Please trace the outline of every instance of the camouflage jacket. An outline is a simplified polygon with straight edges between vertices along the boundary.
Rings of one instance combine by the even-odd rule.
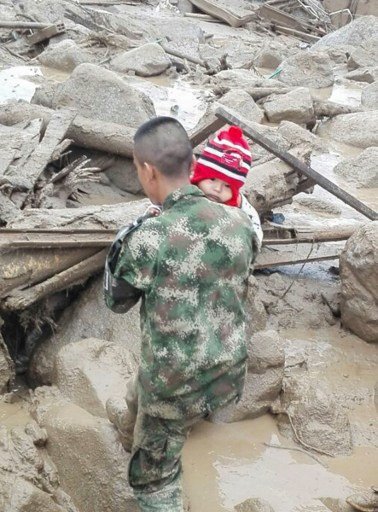
[[[149,415],[175,419],[206,414],[240,396],[243,389],[246,363],[245,328],[245,304],[249,271],[252,258],[252,241],[253,229],[247,216],[240,209],[226,206],[209,201],[197,187],[188,185],[171,193],[164,202],[162,214],[147,220],[124,241],[115,269],[114,274],[142,292],[142,301],[140,310],[142,339],[138,388],[140,404]],[[123,310],[108,298],[107,305],[116,312]]]

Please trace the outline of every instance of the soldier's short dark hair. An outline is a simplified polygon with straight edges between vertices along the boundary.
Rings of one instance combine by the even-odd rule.
[[[191,166],[193,155],[192,146],[186,131],[179,121],[171,117],[165,116],[159,116],[148,121],[139,127],[134,137],[134,154],[140,164],[145,162],[155,166],[164,175],[173,177],[182,174],[189,173]]]

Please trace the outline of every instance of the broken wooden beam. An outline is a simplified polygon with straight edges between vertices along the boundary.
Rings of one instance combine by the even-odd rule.
[[[354,196],[346,191],[294,156],[281,148],[275,143],[253,128],[250,123],[236,112],[220,105],[214,113],[228,123],[237,125],[241,127],[246,135],[252,139],[256,143],[276,156],[289,165],[298,172],[312,179],[323,188],[371,220],[378,220],[378,213],[363,203]]]
[[[22,29],[43,29],[48,27],[52,24],[27,21],[0,21],[0,28]]]
[[[294,265],[296,264],[316,262],[338,259],[340,255],[335,253],[334,254],[314,256],[304,257],[306,256],[301,257],[295,256],[281,255],[269,258],[270,257],[263,257],[259,255],[256,260],[254,267],[255,270],[263,269],[280,266]]]
[[[216,0],[190,0],[191,3],[202,11],[212,16],[225,22],[233,27],[240,27],[251,21],[256,17],[254,12],[250,14],[243,15],[239,15],[235,14],[234,9],[224,7],[224,5],[220,5]]]
[[[1,304],[1,309],[9,311],[16,311],[25,309],[35,303],[52,294],[66,289],[74,285],[82,282],[94,274],[100,271],[104,266],[107,250],[102,250],[77,264],[59,273],[44,281],[29,288],[23,289],[18,289],[11,292]]]
[[[65,27],[64,23],[56,23],[56,24],[48,26],[39,30],[38,30],[31,35],[26,38],[29,44],[32,45],[45,41],[51,38],[61,34],[65,32]]]
[[[302,40],[310,43],[314,43],[320,40],[322,38],[321,37],[310,34],[306,32],[295,29],[274,24],[273,27],[275,31],[286,35],[292,35]]]
[[[187,61],[205,68],[207,68],[206,63],[203,61],[177,50],[172,49],[164,43],[160,43],[160,45],[164,50],[166,53],[181,59],[183,60],[187,60]]]

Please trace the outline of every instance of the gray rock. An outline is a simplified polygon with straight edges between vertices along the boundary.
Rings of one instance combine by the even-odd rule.
[[[107,418],[105,404],[109,397],[117,397],[124,398],[126,391],[126,384],[128,380],[136,370],[136,363],[130,359],[130,352],[124,347],[108,341],[90,338],[67,344],[61,349],[56,356],[52,383],[57,385],[62,394],[74,403],[93,415]]]
[[[359,68],[365,68],[372,67],[378,65],[378,58],[377,54],[378,48],[374,48],[374,51],[370,48],[365,49],[360,47],[355,47],[351,52],[347,62],[347,66],[349,71],[355,70]]]
[[[378,20],[376,16],[362,16],[336,31],[330,33],[323,37],[312,46],[312,50],[324,49],[326,47],[333,47],[342,45],[363,46],[371,44],[373,40],[377,40],[378,36]]]
[[[144,193],[137,174],[135,166],[132,160],[121,157],[114,157],[114,161],[113,164],[109,166],[105,172],[111,183],[123,191],[138,195],[143,195]]]
[[[334,167],[334,172],[342,177],[347,181],[354,184],[357,188],[370,187],[378,187],[378,146],[365,149],[359,156],[341,162]]]
[[[378,110],[378,81],[369,85],[363,89],[361,98],[361,102],[365,110]]]
[[[79,65],[85,63],[89,63],[93,61],[93,59],[89,52],[77,45],[76,42],[70,39],[66,39],[52,46],[50,44],[38,57],[39,62],[44,65],[53,68],[65,71],[71,71]]]
[[[270,122],[278,122],[285,120],[300,124],[305,124],[314,120],[314,110],[313,103],[309,89],[305,88],[298,88],[286,94],[271,95],[264,103],[264,109],[267,117]]]
[[[279,416],[279,425],[285,433],[290,432],[294,440],[298,441],[298,437],[306,445],[331,455],[350,454],[352,449],[351,431],[348,417],[333,395],[331,391],[322,380],[311,380],[306,371],[294,368],[285,370],[285,376],[281,396],[281,411],[285,413]]]
[[[80,512],[118,512],[123,509],[132,512],[139,510],[137,506],[127,480],[129,456],[122,447],[117,433],[108,420],[93,416],[82,408],[65,400],[54,387],[36,389],[34,404],[35,410],[34,414],[39,424],[46,429],[49,438],[48,451],[58,470],[62,487],[69,493]]]
[[[281,64],[283,58],[280,52],[273,50],[266,49],[260,52],[256,57],[254,61],[254,65],[258,67],[274,70]]]
[[[259,498],[250,498],[234,507],[235,512],[274,512],[274,510],[267,501]]]
[[[378,220],[367,224],[358,229],[347,242],[340,258],[341,298],[341,315],[342,323],[361,338],[369,342],[378,342]]]
[[[53,105],[54,97],[60,84],[57,82],[50,81],[46,81],[38,87],[37,87],[31,101],[32,104],[42,105],[43,106],[52,109]]]
[[[143,93],[134,88],[113,72],[92,64],[81,64],[72,73],[69,79],[62,83],[54,97],[53,108],[74,108],[83,116],[107,122],[112,122],[137,128],[142,123],[154,116],[155,112],[152,101]]]
[[[373,67],[363,68],[362,68],[352,71],[344,76],[346,77],[344,78],[355,81],[360,82],[366,82],[371,84],[372,83],[378,80],[378,66]]]
[[[248,282],[248,292],[246,308],[247,322],[246,333],[247,331],[247,340],[257,332],[264,330],[266,326],[267,320],[267,314],[265,310],[264,306],[259,297],[258,292],[258,283],[255,277],[251,275]]]
[[[115,71],[126,73],[131,70],[135,72],[136,75],[147,77],[161,74],[170,66],[171,62],[167,54],[159,44],[155,43],[150,43],[120,54],[112,59],[110,65]]]
[[[29,369],[30,379],[36,384],[50,384],[54,381],[53,363],[57,354],[62,347],[85,338],[100,338],[119,345],[123,351],[129,352],[129,361],[139,361],[140,344],[139,305],[137,305],[126,314],[118,315],[110,311],[105,305],[103,297],[102,275],[96,279],[92,283],[73,304],[66,309],[59,321],[57,333],[40,345],[33,356]]]
[[[279,75],[279,80],[287,85],[320,88],[324,88],[333,85],[334,81],[334,76],[332,63],[328,54],[324,52],[303,52],[288,58],[280,66],[282,70]]]
[[[317,132],[322,138],[330,138],[343,143],[362,148],[366,148],[374,146],[378,146],[378,110],[373,111],[340,115],[320,125]]]
[[[278,128],[277,133],[283,137],[289,147],[294,147],[298,145],[305,145],[309,147],[313,152],[324,152],[324,153],[329,151],[327,144],[320,138],[308,130],[302,127],[297,124],[290,121],[282,121]]]
[[[248,90],[257,87],[285,87],[282,83],[277,80],[269,79],[265,79],[258,75],[254,71],[246,69],[234,69],[230,70],[224,70],[216,74],[213,78],[213,82],[216,88],[226,92],[232,89],[243,89],[248,92]]]
[[[256,373],[264,373],[268,368],[283,367],[285,363],[285,355],[282,341],[276,331],[272,330],[267,330],[265,331],[261,331],[252,336],[247,345],[248,353],[248,367],[251,372]]]
[[[247,92],[242,89],[232,89],[222,97],[219,101],[221,104],[234,110],[247,119],[247,120],[252,121],[259,123],[263,120],[264,116],[263,112],[253,99]]]
[[[306,208],[314,212],[320,213],[324,213],[330,215],[340,215],[342,211],[339,205],[335,204],[334,202],[322,199],[316,198],[304,194],[295,197],[294,201],[302,207]]]

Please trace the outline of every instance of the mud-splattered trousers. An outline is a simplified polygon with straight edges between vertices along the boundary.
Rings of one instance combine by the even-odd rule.
[[[252,245],[253,229],[247,216],[237,208],[229,207],[209,201],[197,187],[188,185],[170,194],[165,201],[161,215],[147,220],[124,240],[114,272],[115,278],[123,280],[139,292],[134,295],[142,297],[140,312],[142,337],[140,366],[138,371],[137,408],[133,450],[130,466],[130,481],[142,511],[181,512],[181,450],[190,425],[241,396],[244,382],[246,357],[244,304],[246,299],[249,271],[253,255]],[[105,295],[106,303],[114,312],[126,312],[130,307],[130,293],[124,301]]]

